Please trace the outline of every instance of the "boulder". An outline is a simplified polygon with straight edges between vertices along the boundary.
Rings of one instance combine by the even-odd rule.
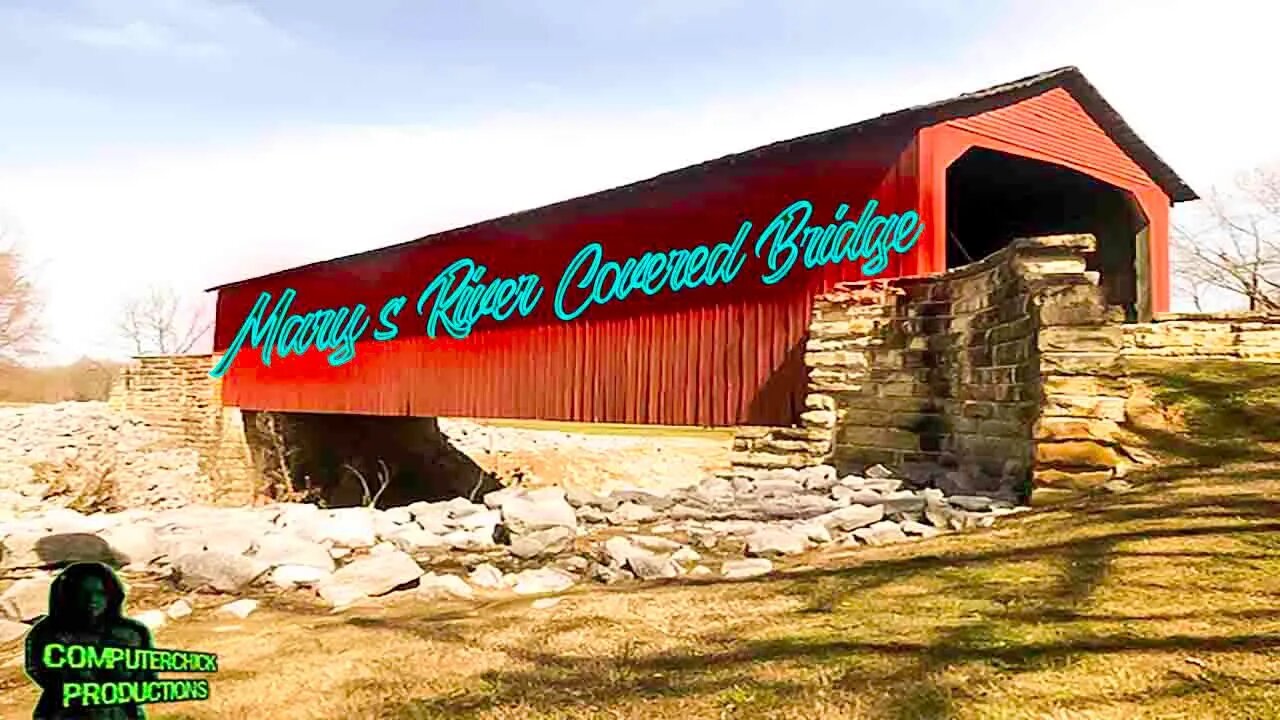
[[[810,542],[820,544],[826,544],[832,542],[833,538],[826,526],[820,523],[814,522],[809,522],[795,526],[794,531],[803,533]]]
[[[989,510],[992,506],[993,501],[989,497],[969,495],[954,495],[946,498],[946,501],[952,506],[966,510],[979,512]]]
[[[48,612],[49,594],[54,575],[42,574],[37,576],[19,579],[0,596],[0,614],[13,621],[29,622]]]
[[[428,573],[419,578],[419,584],[416,594],[420,597],[426,599],[472,599],[476,594],[468,583],[457,575]]]
[[[445,540],[442,536],[427,531],[415,523],[410,525],[404,526],[398,531],[387,538],[396,548],[407,553],[439,552],[450,548],[450,542]]]
[[[747,553],[753,556],[761,557],[798,554],[806,551],[809,545],[807,536],[804,532],[786,528],[773,526],[767,526],[761,528],[747,537]]]
[[[804,468],[799,471],[804,487],[810,491],[821,492],[831,489],[837,482],[837,473],[835,468],[829,465],[822,465]]]
[[[838,508],[839,503],[829,498],[813,495],[795,494],[778,497],[771,497],[759,501],[757,505],[762,515],[767,518],[780,519],[806,519],[815,517]]]
[[[923,496],[909,490],[900,490],[884,494],[881,502],[885,507],[886,513],[918,513],[925,508],[926,502]]]
[[[269,569],[269,566],[254,558],[211,550],[181,555],[172,562],[173,577],[178,586],[187,590],[212,590],[225,593],[235,593],[252,583]]]
[[[397,550],[358,558],[339,569],[319,585],[319,595],[335,607],[345,605],[362,597],[383,595],[399,587],[417,581],[423,574],[423,570],[409,555]]]
[[[574,578],[570,575],[562,571],[550,568],[542,568],[533,570],[527,570],[517,574],[514,577],[513,589],[516,594],[525,595],[561,592],[573,586]]]
[[[548,493],[530,494],[526,496],[510,498],[500,507],[503,524],[515,535],[523,535],[554,527],[577,528],[577,518],[574,509],[564,498],[562,492],[558,496]]]
[[[258,601],[253,599],[238,599],[219,607],[216,614],[241,619],[247,618],[251,613],[255,611],[258,605]]]
[[[469,584],[486,589],[496,590],[504,587],[503,576],[501,570],[489,563],[483,563],[472,570],[468,578]]]
[[[119,559],[127,565],[147,565],[160,556],[160,544],[155,528],[146,523],[131,523],[104,530],[100,535]]]
[[[557,554],[567,549],[574,538],[575,534],[572,529],[562,526],[557,526],[538,531],[525,535],[514,537],[508,549],[512,555],[524,559]]]
[[[873,479],[885,479],[894,477],[893,471],[881,464],[876,464],[866,469],[863,474],[866,478]]]
[[[101,562],[117,568],[128,562],[114,553],[108,543],[96,535],[84,533],[53,534],[44,532],[19,531],[8,535],[0,543],[0,571],[24,568],[34,568],[51,567],[81,561]]]
[[[482,550],[494,547],[496,544],[493,539],[492,530],[487,528],[472,530],[459,529],[447,533],[440,538],[452,548],[457,550],[468,551]]]
[[[929,538],[942,534],[938,528],[929,525],[914,521],[905,521],[900,524],[901,529],[905,534],[919,536],[925,538]]]
[[[690,564],[700,562],[701,556],[698,552],[688,547],[682,547],[671,554],[671,560],[681,564]]]
[[[502,522],[503,516],[501,511],[496,509],[489,510],[481,506],[472,506],[473,510],[465,515],[458,517],[452,521],[455,527],[468,530],[488,530],[491,535],[494,528]]]
[[[329,550],[322,545],[287,533],[271,533],[261,537],[258,541],[252,557],[272,568],[283,565],[310,566],[327,573],[334,571],[335,564]]]
[[[657,511],[650,507],[632,502],[624,502],[615,510],[609,513],[607,517],[609,523],[616,525],[634,525],[649,521],[658,516]]]
[[[319,584],[331,575],[332,573],[310,565],[295,565],[285,564],[275,567],[270,573],[268,579],[275,586],[284,589],[291,589],[298,586],[306,586]]]
[[[681,548],[682,544],[671,539],[648,535],[641,535],[637,534],[628,536],[628,540],[635,546],[654,552],[665,553],[672,552]]]
[[[407,507],[394,507],[386,509],[382,512],[382,516],[385,520],[397,525],[405,525],[414,521],[412,513]]]
[[[602,547],[603,554],[610,564],[616,567],[624,567],[632,555],[645,552],[641,549],[636,547],[627,537],[615,536],[606,540]]]
[[[623,504],[631,503],[644,506],[655,511],[662,511],[672,506],[675,502],[673,498],[667,495],[650,491],[635,489],[628,489],[612,493],[612,497]]]
[[[300,534],[306,539],[319,543],[330,543],[335,546],[355,549],[370,547],[377,543],[377,534],[375,526],[374,512],[371,508],[354,507],[328,510],[306,519]]]
[[[803,486],[799,478],[762,478],[756,480],[751,494],[764,498],[770,497],[789,496],[802,492]]]
[[[859,505],[851,505],[819,516],[813,519],[830,530],[852,531],[884,519],[884,507],[880,505],[871,506]]]
[[[752,559],[731,560],[724,562],[721,569],[722,576],[728,579],[739,579],[760,576],[772,572],[774,566],[770,560],[763,558],[750,558]]]
[[[877,546],[903,542],[908,539],[897,522],[884,520],[853,531],[854,536],[871,546]]]
[[[504,488],[484,494],[483,502],[486,507],[493,509],[501,509],[507,500],[520,496],[521,492],[518,488]]]
[[[678,565],[670,556],[657,554],[642,550],[631,554],[627,561],[627,567],[638,578],[643,580],[663,578],[675,578],[681,573]]]
[[[165,613],[170,620],[178,620],[190,616],[193,612],[193,608],[187,600],[183,599],[177,599],[166,608]]]

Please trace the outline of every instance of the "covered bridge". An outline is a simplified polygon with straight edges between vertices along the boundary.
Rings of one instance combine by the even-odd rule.
[[[1169,207],[1196,196],[1134,132],[1076,68],[1064,68],[966,95],[706,162],[644,181],[383,248],[219,286],[214,352],[226,351],[262,292],[296,291],[295,312],[364,303],[374,315],[391,296],[409,297],[394,340],[360,342],[354,361],[333,368],[322,351],[276,359],[265,369],[257,351],[242,350],[224,380],[223,403],[243,409],[395,416],[451,416],[711,426],[793,424],[802,410],[805,388],[803,353],[814,295],[838,282],[860,279],[860,262],[794,272],[776,286],[759,281],[769,268],[750,252],[735,282],[593,306],[572,322],[554,316],[549,296],[568,262],[588,243],[600,242],[607,260],[731,240],[745,219],[759,229],[797,199],[814,203],[814,223],[829,223],[834,207],[877,201],[885,214],[916,210],[926,229],[909,252],[891,257],[883,278],[934,273],[984,257],[1018,236],[1089,232],[1099,239],[1094,262],[1110,301],[1138,320],[1168,309],[1170,292],[1168,249]],[[428,337],[413,304],[433,277],[464,256],[507,278],[534,271],[547,281],[547,296],[529,316],[481,320],[467,338]]]

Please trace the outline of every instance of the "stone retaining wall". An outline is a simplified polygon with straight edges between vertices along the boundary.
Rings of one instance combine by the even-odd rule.
[[[1026,497],[1033,485],[1092,484],[1110,479],[1151,460],[1124,432],[1136,391],[1131,362],[1161,358],[1280,361],[1280,317],[1236,314],[1159,316],[1149,324],[1125,324],[1123,309],[1106,305],[1097,272],[1086,271],[1086,257],[1096,249],[1092,236],[1071,235],[1019,240],[982,261],[936,276],[844,284],[815,300],[806,357],[809,370],[808,408],[798,428],[744,429],[737,435],[734,474],[758,474],[771,468],[834,464],[840,472],[855,472],[874,463],[903,465],[923,484],[960,492]]]
[[[210,378],[209,373],[217,361],[217,355],[190,355],[186,356],[151,356],[136,358],[132,364],[122,369],[112,388],[108,402],[112,408],[132,414],[170,435],[178,445],[197,448],[201,455],[203,468],[214,483],[217,501],[228,504],[247,504],[256,497],[257,478],[245,433],[245,426],[239,408],[222,406],[221,383]]]

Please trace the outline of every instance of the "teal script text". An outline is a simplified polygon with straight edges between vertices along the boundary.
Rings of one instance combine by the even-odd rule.
[[[606,259],[601,243],[588,243],[570,260],[555,287],[552,303],[556,317],[567,322],[582,316],[590,307],[624,300],[636,293],[646,296],[734,282],[744,265],[753,223],[744,220],[732,241],[665,251],[653,251],[619,260]],[[802,199],[783,209],[759,234],[748,250],[768,267],[760,281],[771,286],[786,278],[798,264],[810,270],[830,264],[861,261],[861,275],[870,279],[887,269],[891,253],[904,254],[914,247],[925,227],[915,211],[883,216],[876,213],[878,202],[869,201],[855,220],[847,219],[849,205],[839,204],[829,222],[813,224],[814,205]],[[301,355],[311,349],[328,352],[328,364],[339,367],[355,358],[357,344],[368,330],[372,316],[363,304],[297,314],[289,311],[297,292],[286,288],[272,307],[272,294],[264,291],[210,375],[217,379],[227,372],[239,352],[246,347],[260,349],[264,366],[270,366],[273,356]],[[500,323],[515,315],[527,318],[544,298],[542,277],[531,272],[514,278],[486,277],[489,269],[470,258],[460,258],[441,271],[423,290],[414,306],[419,317],[425,317],[424,333],[434,339],[441,330],[456,339],[465,339],[483,317]],[[378,324],[372,333],[374,341],[386,341],[398,336],[397,318],[409,301],[404,295],[389,299],[378,312]]]

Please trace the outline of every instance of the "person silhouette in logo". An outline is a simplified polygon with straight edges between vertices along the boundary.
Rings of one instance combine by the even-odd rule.
[[[139,682],[156,679],[154,671],[126,669],[120,665],[111,669],[75,669],[68,667],[50,668],[44,662],[45,648],[50,644],[108,646],[127,648],[153,648],[151,636],[147,626],[122,615],[125,597],[122,584],[109,566],[95,562],[81,562],[67,566],[51,584],[48,614],[37,621],[27,635],[25,651],[26,675],[43,690],[33,713],[33,720],[140,720],[147,717],[143,708],[136,704],[93,707],[63,706],[63,685],[72,682]]]

